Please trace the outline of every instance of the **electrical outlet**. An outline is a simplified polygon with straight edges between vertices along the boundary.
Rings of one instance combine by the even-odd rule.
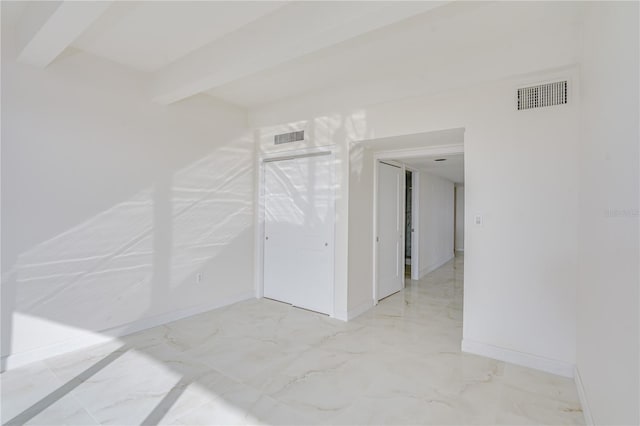
[[[196,276],[196,283],[201,283],[203,278],[203,274],[201,273],[197,273]]]

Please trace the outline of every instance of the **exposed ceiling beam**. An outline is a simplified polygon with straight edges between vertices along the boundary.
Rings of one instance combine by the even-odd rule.
[[[18,61],[44,68],[52,62],[106,10],[112,2],[108,1],[93,1],[83,2],[61,1],[53,2],[38,2],[30,3],[24,13],[21,26],[22,30],[19,35],[22,47],[18,56]]]
[[[151,81],[151,93],[154,101],[164,104],[169,104],[313,52],[336,44],[440,6],[449,1],[432,1],[428,2],[293,2],[250,24],[185,56],[156,73]]]

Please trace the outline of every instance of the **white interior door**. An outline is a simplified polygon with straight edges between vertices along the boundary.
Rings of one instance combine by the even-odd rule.
[[[301,157],[265,163],[265,230],[264,253],[264,296],[307,309],[333,315],[334,250],[334,227],[335,215],[332,176],[333,167],[330,155]]]
[[[404,178],[402,168],[380,162],[378,162],[377,223],[378,221],[377,277],[378,287],[377,296],[379,300],[403,289],[403,268],[404,263],[402,245],[402,229],[403,225],[401,208],[402,196],[402,182]]]

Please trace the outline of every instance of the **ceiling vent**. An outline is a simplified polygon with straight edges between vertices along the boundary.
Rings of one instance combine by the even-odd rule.
[[[297,131],[283,134],[275,135],[274,138],[274,144],[276,145],[295,142],[304,140],[304,131]]]
[[[522,88],[519,88],[517,92],[518,110],[524,110],[549,106],[567,104],[567,81],[559,81],[540,85]]]

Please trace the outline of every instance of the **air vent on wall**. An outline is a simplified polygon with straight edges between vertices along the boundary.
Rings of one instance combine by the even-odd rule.
[[[519,88],[517,92],[518,106],[517,104],[518,110],[523,110],[548,106],[566,104],[567,102],[567,81],[559,81],[540,85],[522,88]]]
[[[283,134],[275,135],[274,140],[275,145],[295,142],[304,140],[304,131],[297,131]]]

